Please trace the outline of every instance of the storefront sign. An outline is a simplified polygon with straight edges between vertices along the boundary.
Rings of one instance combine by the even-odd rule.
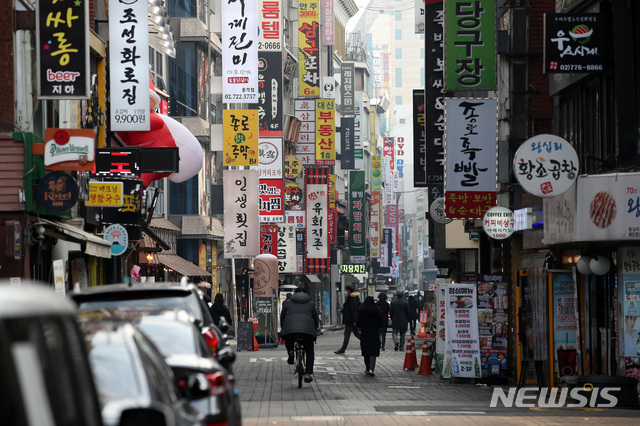
[[[259,123],[257,110],[224,110],[223,114],[224,166],[254,165],[259,165]]]
[[[553,322],[553,349],[555,377],[570,376],[578,375],[577,349],[576,338],[577,325],[576,310],[575,285],[571,273],[552,273],[552,292],[553,304],[552,308]]]
[[[380,258],[381,254],[381,231],[382,227],[381,208],[381,192],[373,190],[371,196],[371,208],[369,234],[369,240],[370,258]]]
[[[298,177],[302,171],[303,167],[301,162],[299,158],[293,155],[286,155],[284,163],[284,174],[286,178],[290,179],[294,179]]]
[[[575,241],[576,231],[575,232],[577,211],[576,200],[576,187],[575,183],[571,188],[562,194],[555,197],[547,197],[543,199],[544,223],[544,244],[549,245],[572,242]]]
[[[36,14],[36,60],[38,76],[37,83],[38,99],[88,99],[90,94],[89,45],[89,1],[71,3],[54,0],[38,0],[35,6]],[[146,10],[147,6],[145,1],[144,6],[146,19]],[[116,5],[114,14],[119,13]]]
[[[425,93],[423,88],[418,90],[413,90],[413,113],[414,117],[413,124],[413,149],[414,175],[414,187],[427,187],[427,181],[426,137],[425,106]]]
[[[445,199],[446,217],[454,219],[480,219],[488,209],[496,205],[497,179],[497,99],[485,98],[452,98],[445,100],[445,116],[446,120],[445,137],[446,162],[445,167]]]
[[[224,215],[224,231],[225,235],[224,258],[240,258],[257,256],[259,252],[259,217],[258,172],[253,170],[224,170],[223,174],[224,180],[224,202],[225,206]]]
[[[301,229],[306,227],[305,211],[298,210],[300,211],[295,211],[285,210],[285,224],[294,226]]]
[[[78,200],[78,187],[76,182],[72,176],[61,171],[55,171],[47,174],[42,178],[38,184],[38,200],[43,207],[49,211],[57,213],[64,212],[75,206]]]
[[[545,13],[545,34],[544,67],[546,73],[592,73],[605,71],[607,57],[606,50],[606,19],[605,15],[597,13],[578,14],[560,13]]]
[[[260,136],[273,136],[282,137],[283,133],[283,101],[282,60],[282,52],[260,52],[258,66],[258,82],[259,98],[256,106],[259,112],[259,126]]]
[[[259,156],[259,175],[261,179],[283,179],[283,146],[282,138],[265,138],[261,137],[259,140],[258,158]]]
[[[334,10],[334,0],[322,0],[322,21],[323,35],[322,44],[325,46],[332,46],[334,43],[334,21],[335,17]]]
[[[354,169],[355,165],[355,140],[354,117],[342,117],[341,119],[340,131],[341,141],[341,159],[340,163],[343,170],[347,170]]]
[[[108,182],[110,181],[103,182],[91,181],[89,184],[88,198],[85,204],[86,206],[105,207],[120,207],[124,204],[123,193],[123,182]]]
[[[223,103],[248,103],[252,104],[258,102],[258,45],[256,41],[258,37],[258,8],[256,0],[246,0],[239,2],[230,0],[222,2],[221,7],[222,30],[222,66],[223,88]]]
[[[519,147],[514,156],[513,170],[519,183],[525,191],[539,197],[554,197],[563,193],[571,187],[577,178],[579,163],[578,157],[576,152],[569,142],[557,136],[549,134],[541,134],[528,139]]]
[[[297,205],[302,201],[303,197],[303,191],[299,185],[295,183],[289,182],[285,184],[285,206],[290,207]]]
[[[495,206],[488,210],[484,215],[482,222],[485,233],[491,238],[499,240],[505,239],[511,236],[514,231],[514,223],[513,212],[508,208],[501,206]]]
[[[426,181],[428,185],[442,185],[444,181],[444,168],[445,160],[443,135],[444,131],[444,79],[442,62],[443,54],[444,12],[443,1],[429,1],[425,2],[426,23],[425,36],[425,72],[426,76],[425,89],[425,117],[426,161]]]
[[[138,180],[122,180],[121,183],[123,187],[122,194],[122,202],[121,206],[96,206],[86,205],[86,215],[88,223],[93,223],[97,225],[110,224],[132,225],[139,226],[140,224],[143,204],[141,193],[142,181]],[[113,183],[106,180],[105,183]]]
[[[316,99],[316,131],[315,164],[322,166],[331,166],[335,165],[336,152],[335,151],[335,101],[330,99]]]
[[[578,177],[576,205],[581,207],[577,209],[576,228],[576,241],[613,241],[618,240],[637,241],[640,237],[640,173],[633,173],[619,174],[610,174]]]
[[[95,157],[95,131],[90,129],[70,129],[48,128],[45,131],[44,162],[45,168],[52,170],[69,170],[76,171],[83,170],[85,171],[92,170]]]
[[[262,52],[267,51],[273,51],[281,54],[282,48],[282,38],[283,30],[281,10],[281,0],[259,0],[259,16],[258,16],[260,28],[258,33],[258,50]],[[280,68],[277,72],[282,75]],[[279,60],[282,61],[281,55]]]
[[[449,342],[451,349],[451,373],[453,377],[481,378],[481,362],[479,350],[478,321],[478,313],[476,301],[476,284],[446,284],[446,326],[449,332]]]
[[[320,15],[319,2],[316,0],[299,0],[298,5],[298,73],[299,97],[318,97],[320,93]]]
[[[445,199],[441,197],[434,200],[431,204],[429,211],[430,216],[433,221],[440,224],[445,224],[449,223],[454,220],[446,217],[445,212]]]
[[[307,259],[327,259],[328,255],[328,192],[329,169],[320,167],[308,167],[305,171],[305,184],[306,190],[305,199],[307,223],[306,232],[307,254]]]
[[[296,155],[301,161],[303,165],[315,165],[316,133],[316,104],[314,99],[296,99],[294,103],[294,112],[295,116],[300,122],[300,129],[296,146],[295,144]]]
[[[507,376],[507,358],[509,325],[508,320],[508,286],[507,279],[501,275],[482,275],[478,284],[478,320],[481,358],[482,362],[483,376]]]
[[[365,132],[366,128],[363,121],[364,113],[364,96],[363,92],[356,92],[354,97],[355,101],[354,133],[353,145],[354,147],[354,168],[357,170],[364,170],[364,148]]]
[[[349,173],[349,203],[348,207],[349,213],[349,243],[350,263],[366,263],[366,231],[365,227],[367,215],[365,209],[365,172],[352,170]]]
[[[269,254],[276,255],[278,250],[277,248],[278,246],[278,225],[272,224],[260,224],[260,254]]]
[[[104,234],[104,240],[111,242],[111,255],[116,256],[122,255],[126,251],[128,247],[129,239],[128,232],[125,227],[120,224],[112,224],[105,229]]]
[[[297,272],[296,237],[296,225],[278,225],[277,255],[278,259],[278,268],[279,272],[284,274]]]
[[[355,113],[355,103],[354,94],[355,64],[351,62],[346,62],[341,65],[341,98],[342,102],[341,107],[341,112],[342,116],[353,116]]]
[[[284,221],[285,194],[284,187],[284,183],[283,179],[260,179],[258,189],[260,200],[260,222],[280,222]]]

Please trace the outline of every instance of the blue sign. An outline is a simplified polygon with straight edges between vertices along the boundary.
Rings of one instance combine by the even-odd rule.
[[[76,205],[78,198],[78,187],[76,182],[72,176],[62,171],[57,171],[46,174],[40,181],[38,185],[38,200],[44,208],[51,212],[59,213],[67,211]]]

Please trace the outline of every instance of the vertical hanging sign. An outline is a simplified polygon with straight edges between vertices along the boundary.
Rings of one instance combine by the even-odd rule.
[[[413,142],[414,178],[414,187],[426,187],[427,185],[426,131],[425,112],[425,93],[424,89],[413,90]]]
[[[294,102],[294,112],[295,116],[300,122],[300,130],[297,144],[295,146],[296,154],[303,165],[315,165],[316,118],[316,107],[315,100],[311,99],[296,99]]]
[[[270,51],[259,53],[258,69],[258,82],[259,98],[256,107],[259,112],[259,128],[260,136],[283,136],[283,115],[282,52],[275,52]]]
[[[305,186],[306,194],[305,198],[306,214],[306,246],[307,250],[306,257],[307,262],[306,267],[306,271],[310,273],[324,272],[327,267],[327,259],[329,255],[328,246],[328,221],[329,205],[328,201],[329,179],[329,169],[324,167],[307,167],[305,171]]]
[[[278,225],[278,238],[277,245],[278,269],[280,273],[295,273],[298,269],[297,265],[296,242],[296,225]]]
[[[148,22],[148,6],[147,2],[140,0],[129,2],[111,2],[109,13],[109,34],[110,44],[109,48],[110,96],[110,125],[112,131],[150,131],[150,121],[149,75]]]
[[[355,144],[354,117],[346,117],[342,116],[340,129],[341,143],[341,166],[342,170],[355,169]]]
[[[230,166],[251,165],[255,166],[259,165],[259,149],[258,110],[223,110],[223,134],[224,166]]]
[[[36,46],[38,74],[37,84],[38,98],[43,99],[80,99],[89,97],[89,16],[88,9],[89,1],[79,1],[72,3],[53,0],[38,0],[36,8],[37,17],[36,34]],[[146,25],[146,2],[139,1],[144,7],[143,21]],[[113,25],[122,25],[114,22]],[[118,12],[118,7],[114,7]]]
[[[274,224],[260,224],[260,254],[268,254],[277,255],[278,249],[278,225]]]
[[[350,263],[363,264],[366,260],[366,247],[365,228],[366,222],[365,199],[365,171],[349,170],[349,177],[349,241]]]
[[[335,165],[335,119],[334,100],[330,99],[316,99],[316,153],[315,164],[321,166],[331,166]]]
[[[235,0],[223,0],[221,5],[222,33],[222,65],[223,87],[223,103],[258,103],[258,45],[256,41],[258,37],[258,21],[257,16],[258,8],[256,0],[244,0],[239,2]]]
[[[224,236],[225,240],[224,253],[224,258],[239,258],[254,257],[260,254],[259,250],[260,238],[259,219],[258,172],[254,170],[223,170],[224,186]]]
[[[341,98],[341,114],[344,116],[351,116],[355,114],[354,84],[355,70],[355,63],[346,62],[341,65],[341,82],[340,86]]]
[[[299,52],[298,57],[299,97],[320,97],[320,27],[319,25],[320,17],[318,0],[298,0],[298,50]]]
[[[381,214],[380,216],[381,208],[381,191],[372,191],[370,210],[371,208],[370,221],[369,234],[370,254],[371,258],[380,258],[381,254]]]
[[[323,27],[323,45],[328,46],[332,46],[334,43],[334,0],[322,0]]]
[[[280,0],[259,0],[259,20],[258,51],[272,51],[280,53],[281,59],[282,47],[282,17]]]

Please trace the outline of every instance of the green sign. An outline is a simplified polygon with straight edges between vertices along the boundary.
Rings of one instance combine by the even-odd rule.
[[[495,0],[479,0],[471,2],[464,0],[446,0],[445,5],[445,32],[446,37],[445,54],[445,90],[490,90],[496,88],[496,37],[495,28],[496,6]]]
[[[349,170],[349,240],[350,263],[365,263],[366,257],[366,241],[365,234],[367,213],[365,210],[365,171]]]

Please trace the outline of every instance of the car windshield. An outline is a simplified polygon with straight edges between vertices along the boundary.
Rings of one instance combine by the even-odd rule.
[[[202,309],[196,296],[192,293],[188,292],[173,293],[157,292],[141,292],[136,294],[123,292],[124,293],[111,293],[108,295],[103,295],[99,298],[92,297],[88,298],[83,298],[78,300],[79,307],[84,310],[91,310],[103,308],[118,308],[121,312],[124,308],[141,309],[139,308],[162,309],[181,309],[186,311],[195,317],[199,324],[204,324],[204,319]]]
[[[188,354],[193,354],[197,353],[197,349],[192,325],[176,322],[166,322],[168,321],[159,322],[147,321],[143,318],[137,326],[149,337],[164,356]]]

